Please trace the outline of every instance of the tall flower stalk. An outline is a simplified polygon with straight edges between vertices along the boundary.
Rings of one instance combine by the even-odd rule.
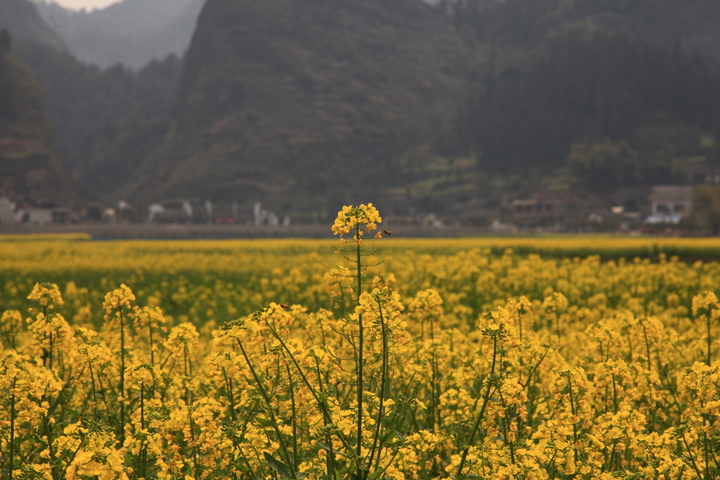
[[[711,327],[712,321],[717,319],[720,312],[720,302],[714,293],[710,292],[706,292],[694,297],[692,301],[692,309],[695,316],[705,320],[706,334],[706,364],[711,367],[712,361],[712,342]]]
[[[13,469],[15,453],[14,451],[15,437],[15,419],[16,415],[15,406],[16,401],[15,396],[15,390],[17,382],[17,377],[14,377],[12,383],[11,391],[10,408],[9,443],[8,479],[13,480]]]
[[[124,443],[125,437],[126,406],[125,389],[126,354],[125,335],[125,322],[124,309],[129,310],[131,302],[135,300],[135,296],[131,290],[124,283],[119,288],[112,291],[106,295],[104,300],[105,320],[111,326],[117,325],[119,330],[120,351],[119,352],[120,364],[119,381],[117,399],[119,406],[119,414],[118,437],[120,446]]]
[[[485,416],[489,401],[502,382],[502,378],[496,375],[496,368],[498,363],[501,344],[507,335],[507,331],[503,323],[498,324],[493,324],[483,329],[482,334],[487,337],[492,341],[492,354],[490,371],[488,375],[484,380],[485,392],[482,397],[482,405],[479,412],[476,417],[474,424],[468,439],[462,452],[461,459],[456,472],[456,476],[461,476],[471,448],[474,444],[475,440]]]
[[[345,245],[346,241],[342,235],[353,233],[354,247],[354,260],[356,287],[355,303],[359,308],[363,287],[363,278],[367,267],[362,264],[363,256],[375,253],[371,250],[367,253],[363,252],[361,246],[364,234],[376,230],[377,224],[383,221],[377,209],[370,203],[366,205],[362,204],[357,207],[345,206],[339,212],[332,228],[335,235],[340,235],[341,245]],[[364,464],[362,455],[363,433],[363,406],[365,361],[364,354],[365,346],[363,314],[362,309],[357,311],[358,336],[355,344],[356,356],[357,407],[356,426],[357,432],[356,455],[356,480],[364,480],[368,475],[369,465]],[[378,232],[375,237],[380,238],[382,233]]]

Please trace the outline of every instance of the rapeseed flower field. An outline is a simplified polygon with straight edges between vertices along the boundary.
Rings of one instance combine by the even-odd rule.
[[[532,239],[408,240],[382,234],[380,213],[371,204],[342,208],[331,229],[341,241],[91,242],[81,238],[0,241],[0,341],[0,471],[5,479],[435,479],[711,479],[720,477],[720,302],[716,296],[720,281],[720,264],[713,261],[686,263],[668,253],[703,256],[716,247],[711,240],[631,239],[536,239],[541,254],[524,252]]]

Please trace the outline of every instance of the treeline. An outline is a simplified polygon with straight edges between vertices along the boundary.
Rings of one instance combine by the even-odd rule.
[[[459,27],[469,32],[485,53],[486,60],[467,107],[458,117],[454,141],[458,153],[474,152],[483,171],[522,172],[564,168],[577,176],[578,181],[601,191],[641,184],[686,182],[692,169],[701,164],[708,169],[720,165],[720,153],[712,139],[720,134],[720,75],[715,64],[677,45],[668,49],[652,39],[633,32],[633,10],[638,2],[614,0],[585,0],[581,2],[562,2],[555,0],[449,0],[439,5]]]
[[[16,41],[13,47],[14,55],[33,70],[35,77],[44,89],[44,108],[52,123],[59,153],[72,177],[78,193],[87,199],[98,198],[112,191],[125,183],[151,150],[156,147],[169,128],[172,110],[182,70],[182,60],[173,54],[161,61],[154,60],[137,72],[120,64],[106,69],[83,63],[67,52],[25,41]]]
[[[72,189],[53,146],[51,131],[42,108],[42,89],[34,80],[30,69],[9,55],[13,41],[7,30],[0,28],[0,196],[7,196],[20,203],[28,202],[48,206],[73,201]]]

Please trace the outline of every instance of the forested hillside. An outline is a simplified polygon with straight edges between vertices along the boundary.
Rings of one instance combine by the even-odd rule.
[[[55,129],[59,150],[79,192],[87,199],[150,201],[190,199],[251,204],[258,200],[301,219],[319,218],[343,202],[373,198],[398,211],[411,209],[442,211],[473,202],[497,204],[503,199],[535,195],[545,188],[607,195],[618,188],[689,182],[695,172],[720,170],[720,3],[712,0],[438,0],[430,5],[419,0],[264,0],[208,0],[201,13],[186,58],[169,57],[140,68],[88,66],[70,54],[23,40],[17,43],[15,55],[32,68],[45,91],[45,106]],[[137,2],[128,0],[103,13],[106,22],[120,22]]]
[[[720,150],[715,140],[720,132],[720,79],[715,46],[720,24],[720,4],[705,0],[671,1],[447,0],[434,6],[453,30],[441,26],[429,9],[416,1],[366,5],[275,1],[260,5],[212,0],[202,15],[187,61],[177,113],[178,129],[133,188],[142,195],[176,197],[198,193],[222,199],[326,197],[373,187],[384,201],[444,209],[454,203],[508,194],[507,186],[493,177],[515,176],[515,188],[538,189],[538,177],[563,178],[562,188],[608,193],[620,187],[688,182],[696,169],[720,167]],[[432,38],[436,54],[411,58],[424,47],[409,31]],[[426,86],[434,79],[441,80],[430,89],[413,91],[413,82]],[[446,100],[460,92],[462,97],[454,110]],[[431,93],[425,100],[402,103],[402,99]]]
[[[0,195],[5,195],[17,201],[48,205],[59,204],[67,204],[75,198],[70,183],[64,171],[54,147],[50,125],[42,110],[41,99],[41,89],[35,81],[29,69],[7,54],[10,43],[0,42],[0,109]]]
[[[59,152],[79,194],[88,200],[101,198],[124,184],[164,137],[170,125],[170,114],[182,68],[182,61],[172,54],[162,61],[152,61],[137,72],[121,65],[105,69],[79,62],[71,54],[28,42],[16,42],[15,55],[32,68],[45,93],[44,105],[53,125]]]
[[[701,0],[678,1],[662,0],[656,2],[601,0],[566,2],[554,0],[510,0],[506,1],[470,1],[445,6],[458,27],[469,29],[479,44],[491,49],[481,78],[459,123],[456,152],[476,153],[480,169],[491,172],[545,171],[563,169],[572,174],[577,184],[605,192],[623,186],[663,183],[684,183],[697,165],[720,166],[720,153],[714,140],[720,132],[720,86],[718,46],[720,28],[720,3]]]
[[[380,197],[384,188],[402,186],[407,172],[422,165],[436,137],[463,104],[474,62],[472,48],[440,13],[417,0],[348,0],[344,2],[209,0],[203,9],[186,60],[172,135],[125,191],[143,198],[214,198],[219,200],[249,202],[259,198],[298,212],[328,210],[343,198]]]

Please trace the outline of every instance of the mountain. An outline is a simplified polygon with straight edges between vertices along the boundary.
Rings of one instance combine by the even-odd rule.
[[[459,117],[455,155],[475,155],[480,171],[504,175],[519,174],[531,180],[544,173],[564,178],[565,187],[603,192],[630,186],[691,182],[695,171],[720,168],[720,149],[716,140],[720,137],[720,59],[716,45],[720,37],[720,2],[703,0],[471,0],[454,4],[454,20],[459,27],[472,31],[477,42],[491,50],[472,99]],[[538,182],[527,180],[529,187]]]
[[[432,155],[427,150],[457,111],[467,93],[475,59],[470,46],[438,11],[417,0],[275,0],[259,2],[252,0],[209,0],[203,9],[186,58],[173,129],[162,146],[122,193],[146,200],[193,198],[247,202],[263,199],[296,211],[322,210],[346,197],[371,198],[421,167]]]
[[[7,196],[16,201],[24,201],[36,204],[55,204],[66,205],[75,199],[70,183],[54,147],[51,127],[42,109],[40,87],[34,80],[29,69],[7,54],[0,53],[0,194]]]
[[[549,33],[576,22],[590,22],[596,25],[634,35],[664,49],[680,48],[690,52],[701,53],[706,60],[720,65],[720,51],[717,47],[720,39],[720,4],[714,0],[489,0],[439,0],[445,9],[453,13],[456,23],[471,27],[481,43],[524,48],[530,48],[541,44]]]
[[[32,69],[44,92],[44,108],[51,121],[57,141],[58,151],[79,195],[88,200],[98,199],[122,186],[145,159],[164,138],[170,126],[170,113],[175,100],[183,62],[173,54],[162,60],[153,60],[138,71],[119,65],[104,69],[81,62],[71,54],[26,41],[18,41],[14,47],[14,54]]]
[[[56,32],[79,60],[105,68],[119,63],[134,68],[140,68],[153,59],[162,59],[172,53],[181,58],[189,44],[198,14],[203,4],[203,0],[124,0],[100,10],[84,11],[74,11],[66,9],[57,4],[40,1],[36,4],[44,20],[55,27]]]
[[[43,21],[36,8],[32,3],[27,0],[0,0],[0,29],[6,29],[11,33],[14,38],[28,40],[40,44],[47,45],[60,50],[65,48],[63,42],[57,34]]]
[[[23,40],[16,42],[15,55],[32,69],[45,91],[46,110],[57,133],[59,151],[81,195],[88,199],[123,200],[139,205],[157,201],[190,200],[251,204],[257,201],[302,223],[326,216],[343,203],[373,200],[382,203],[384,211],[461,211],[464,205],[501,205],[504,199],[548,195],[605,195],[624,187],[687,183],[699,172],[720,172],[720,64],[717,47],[720,1],[708,0],[314,0],[209,0],[202,10],[184,62],[172,56],[140,68],[89,66],[70,54]],[[149,24],[128,13],[120,22],[139,39]],[[127,0],[114,7],[77,16],[126,11],[140,0]],[[178,8],[190,8],[192,0],[176,1]],[[146,3],[161,7],[163,0],[151,0]]]

